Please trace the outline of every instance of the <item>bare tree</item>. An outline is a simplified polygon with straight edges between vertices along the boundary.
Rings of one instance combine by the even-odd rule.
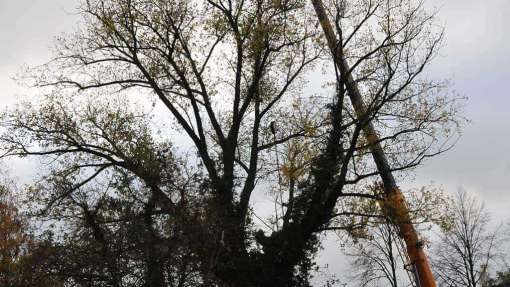
[[[387,224],[380,224],[372,229],[371,236],[374,236],[368,240],[361,241],[353,244],[347,254],[355,258],[352,263],[353,269],[357,270],[357,277],[362,287],[372,286],[376,286],[382,282],[387,282],[388,286],[396,287],[400,285],[400,272],[401,260],[398,248],[400,248],[395,241],[400,239],[394,231],[391,225]]]
[[[459,191],[456,196],[451,208],[452,224],[443,226],[441,235],[435,248],[434,258],[433,262],[436,274],[444,286],[466,286],[470,287],[483,286],[488,282],[484,280],[488,279],[489,273],[498,253],[498,230],[492,230],[490,226],[490,220],[489,215],[485,210],[483,205],[478,198],[463,191]]]
[[[366,205],[357,213],[366,215],[367,220],[361,228],[350,233],[350,238],[344,246],[345,254],[352,259],[351,263],[353,274],[352,278],[359,281],[360,286],[375,286],[386,285],[394,287],[401,286],[415,286],[413,282],[415,274],[406,252],[404,243],[401,238],[397,228],[391,219],[377,212],[379,208],[372,202],[372,206]],[[420,189],[410,190],[404,192],[411,212],[412,222],[421,233],[420,240],[425,246],[427,241],[425,232],[436,226],[443,226],[450,222],[448,210],[449,198],[440,190],[431,186],[427,186]]]

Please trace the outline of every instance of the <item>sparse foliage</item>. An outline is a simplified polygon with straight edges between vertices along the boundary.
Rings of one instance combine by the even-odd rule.
[[[43,219],[63,222],[68,238],[58,238],[65,258],[75,258],[78,265],[68,270],[71,280],[113,286],[174,286],[175,267],[193,275],[189,284],[232,286],[308,286],[314,256],[320,245],[320,232],[350,228],[353,222],[363,223],[365,219],[350,213],[364,203],[359,198],[374,202],[381,198],[364,184],[379,175],[368,154],[368,145],[361,132],[368,123],[374,124],[381,133],[381,144],[390,156],[392,171],[410,172],[425,159],[448,150],[461,122],[455,96],[445,92],[443,83],[425,79],[420,76],[439,48],[443,34],[421,2],[389,0],[367,1],[330,1],[329,6],[342,39],[340,43],[352,65],[351,71],[336,73],[325,51],[325,42],[310,4],[303,0],[270,1],[266,0],[246,1],[86,0],[80,8],[84,21],[75,33],[61,37],[57,44],[55,58],[46,65],[29,71],[27,80],[47,95],[3,116],[5,132],[0,139],[5,156],[37,156],[48,163],[47,173],[31,191]],[[279,195],[270,231],[254,224],[258,211],[252,207],[254,194],[263,194],[272,188]],[[346,98],[345,79],[348,74],[355,78],[369,103],[366,115],[358,118]],[[336,76],[332,90],[328,85],[318,93],[306,94],[303,85],[321,68]],[[135,96],[142,106],[152,102],[164,109],[165,127],[157,136],[158,121],[132,108],[127,100]]]

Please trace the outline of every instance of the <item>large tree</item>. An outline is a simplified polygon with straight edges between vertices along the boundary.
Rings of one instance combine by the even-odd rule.
[[[320,31],[311,5],[304,0],[270,1],[240,1],[88,0],[81,3],[83,21],[75,33],[60,38],[53,61],[30,72],[29,80],[46,94],[41,99],[4,115],[7,131],[1,138],[6,155],[37,156],[49,159],[49,172],[35,191],[45,215],[57,214],[60,219],[79,218],[94,239],[105,265],[111,285],[125,286],[132,278],[113,278],[122,274],[112,254],[117,247],[102,243],[104,235],[119,235],[118,231],[106,229],[107,218],[126,221],[125,215],[143,219],[137,229],[144,240],[157,240],[158,244],[142,244],[138,254],[145,259],[145,285],[166,286],[172,281],[162,274],[155,248],[161,245],[173,246],[166,238],[179,238],[179,252],[169,256],[191,255],[203,284],[229,286],[306,286],[321,232],[345,228],[343,216],[357,204],[353,198],[382,199],[365,186],[379,174],[369,155],[369,145],[360,133],[370,123],[381,135],[379,142],[389,156],[391,171],[409,172],[424,160],[449,148],[451,139],[458,131],[458,111],[454,96],[444,92],[444,84],[420,76],[440,47],[442,34],[421,2],[389,0],[331,1],[328,6],[342,37],[341,43],[352,69],[338,73],[325,50],[325,40]],[[252,196],[265,190],[277,194],[277,206],[266,231],[254,224],[258,211],[252,207]],[[346,74],[357,83],[367,102],[367,112],[361,117],[356,116],[346,97]],[[127,101],[128,96],[140,103],[153,102],[165,111],[153,119],[132,112]],[[308,81],[324,81],[325,87],[317,93],[304,88]],[[175,158],[180,168],[171,168],[166,157]],[[320,68],[337,77],[317,77]],[[133,205],[132,215],[121,209],[123,204]],[[172,143],[177,157],[167,153]],[[365,221],[362,213],[353,220]]]

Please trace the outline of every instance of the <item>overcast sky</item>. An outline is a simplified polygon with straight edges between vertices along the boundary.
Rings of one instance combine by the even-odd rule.
[[[461,187],[467,191],[476,193],[486,203],[486,207],[493,215],[493,219],[498,222],[509,221],[510,185],[510,120],[508,88],[510,81],[510,0],[435,0],[428,3],[440,8],[439,18],[446,28],[446,45],[442,52],[428,72],[435,78],[447,78],[453,80],[453,88],[462,95],[469,97],[465,112],[466,117],[472,121],[464,130],[463,136],[453,150],[429,161],[419,169],[415,181],[406,184],[413,185],[427,184],[433,181],[449,190],[454,191]],[[49,49],[54,37],[64,31],[68,31],[75,25],[78,18],[73,13],[77,4],[77,0],[0,0],[0,107],[12,104],[28,93],[10,79],[26,64],[35,65],[44,63],[50,56]],[[332,251],[323,256],[322,262],[335,263],[339,253]],[[15,170],[13,174],[22,177],[30,174],[23,170]]]

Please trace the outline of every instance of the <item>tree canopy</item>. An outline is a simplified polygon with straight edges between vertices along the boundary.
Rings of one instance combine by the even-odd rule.
[[[363,202],[382,200],[373,187],[379,173],[369,154],[369,145],[361,131],[371,123],[380,134],[379,143],[387,154],[392,171],[406,175],[426,159],[450,149],[460,131],[459,98],[448,91],[446,82],[428,79],[423,72],[439,50],[444,35],[421,1],[401,0],[330,1],[326,3],[351,70],[341,72],[335,68],[311,5],[305,0],[181,1],[151,0],[84,0],[79,10],[83,18],[75,32],[58,38],[54,57],[48,64],[28,70],[25,80],[42,92],[36,99],[2,115],[5,131],[0,138],[4,156],[39,157],[47,167],[39,182],[30,188],[34,212],[40,219],[58,223],[56,260],[75,263],[56,266],[55,274],[70,284],[91,286],[309,286],[310,272],[324,232],[339,230],[354,232],[368,217],[381,215],[377,208],[364,209]],[[362,118],[356,115],[347,96],[345,73],[356,81],[368,107]],[[271,193],[275,205],[272,213],[259,216],[254,197]]]

